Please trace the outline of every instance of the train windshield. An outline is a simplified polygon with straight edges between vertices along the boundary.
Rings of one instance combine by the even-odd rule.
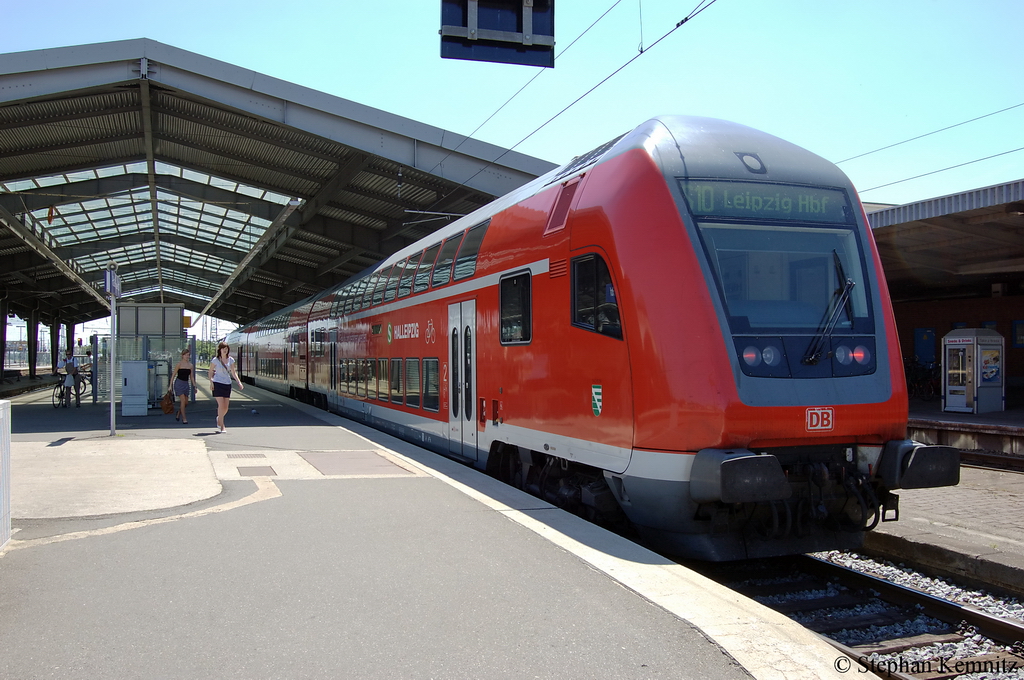
[[[860,334],[873,332],[869,288],[856,226],[844,193],[838,190],[749,183],[704,182],[682,182],[683,188],[697,220],[698,229],[718,287],[722,294],[733,334],[794,333],[817,333],[829,323],[831,332]],[[819,207],[817,214],[797,214],[798,201]],[[761,199],[761,208],[754,210],[752,196]],[[706,194],[695,195],[695,186]],[[713,186],[713,195],[706,192],[707,186]]]

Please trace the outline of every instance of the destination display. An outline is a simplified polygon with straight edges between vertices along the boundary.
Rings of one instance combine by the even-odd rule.
[[[715,180],[694,180],[680,179],[679,183],[694,217],[723,217],[810,221],[836,223],[848,223],[851,215],[845,193],[838,190],[824,188],[754,182],[742,182]]]

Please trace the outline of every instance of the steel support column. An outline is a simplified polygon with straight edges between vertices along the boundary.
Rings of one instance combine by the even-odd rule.
[[[38,338],[39,318],[40,314],[38,309],[33,309],[29,313],[26,323],[26,337],[28,353],[29,373],[29,378],[32,379],[36,378],[36,364],[38,356]]]
[[[5,373],[7,334],[7,329],[9,309],[9,305],[8,300],[4,299],[0,301],[0,331],[0,382],[4,379]]]
[[[59,350],[60,321],[54,316],[50,324],[50,344],[51,366],[51,374],[56,374],[58,361],[60,357]]]

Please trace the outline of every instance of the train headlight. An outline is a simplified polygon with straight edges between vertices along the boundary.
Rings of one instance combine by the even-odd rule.
[[[831,348],[833,376],[841,377],[872,374],[876,368],[876,360],[874,355],[876,348],[874,340],[865,336],[859,337],[834,337]]]
[[[791,377],[787,361],[787,347],[783,338],[777,337],[747,337],[734,337],[736,355],[738,359],[738,367],[745,375],[762,378],[787,378]]]

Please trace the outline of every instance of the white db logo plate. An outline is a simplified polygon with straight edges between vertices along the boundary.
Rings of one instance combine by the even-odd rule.
[[[806,431],[830,431],[834,429],[834,410],[829,407],[818,407],[816,408],[808,408],[806,411]]]

